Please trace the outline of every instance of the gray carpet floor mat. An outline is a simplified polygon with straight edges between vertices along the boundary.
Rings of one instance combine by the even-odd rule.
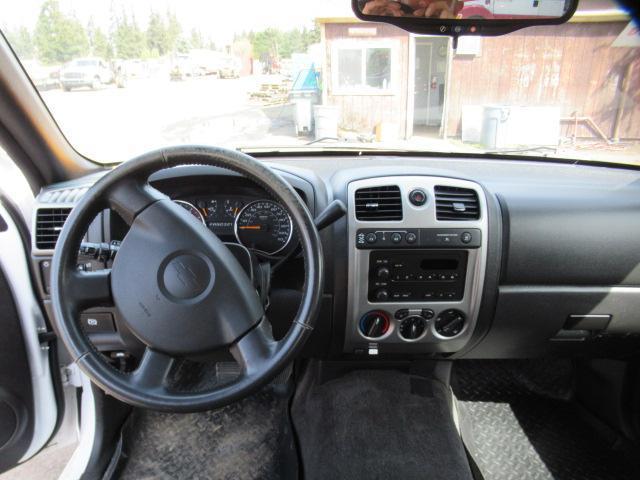
[[[386,479],[471,480],[471,473],[460,438],[456,430],[450,408],[450,392],[444,385],[436,381],[404,374],[398,371],[355,371],[318,385],[309,368],[297,388],[292,405],[292,418],[299,443],[305,479]]]
[[[120,478],[130,480],[217,479],[221,480],[242,479],[273,479],[296,478],[298,469],[296,452],[288,415],[289,397],[266,390],[239,402],[218,410],[193,414],[170,414],[138,410],[125,430],[124,447],[126,458]]]
[[[463,437],[466,446],[482,477],[487,480],[610,480],[640,479],[637,459],[630,457],[629,452],[614,448],[615,440],[594,424],[582,409],[570,399],[572,381],[570,364],[563,362],[456,362],[454,369],[453,388],[457,398]]]

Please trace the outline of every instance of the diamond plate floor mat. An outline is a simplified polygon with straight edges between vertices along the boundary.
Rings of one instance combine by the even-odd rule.
[[[469,454],[482,478],[489,480],[617,480],[640,478],[640,470],[637,460],[621,449],[616,448],[615,438],[601,428],[571,399],[572,370],[570,364],[563,362],[515,362],[483,361],[479,362],[456,362],[452,384],[457,398],[462,435]]]
[[[126,461],[118,478],[135,480],[210,479],[230,480],[243,479],[277,479],[296,478],[298,469],[296,452],[288,415],[288,396],[266,390],[219,410],[192,414],[170,414],[138,410],[125,432],[124,440]]]

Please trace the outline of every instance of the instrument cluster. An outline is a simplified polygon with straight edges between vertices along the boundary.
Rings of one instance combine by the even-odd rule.
[[[290,216],[281,204],[272,200],[238,195],[222,195],[215,196],[175,199],[176,203],[183,207],[224,241],[236,241],[257,253],[272,256],[280,254],[290,245],[293,234],[293,226]]]

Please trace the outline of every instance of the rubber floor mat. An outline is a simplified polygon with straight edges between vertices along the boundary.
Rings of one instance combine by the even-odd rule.
[[[219,410],[190,414],[170,414],[138,410],[125,431],[124,443],[127,459],[119,478],[132,480],[159,479],[163,480],[184,479],[218,479],[223,480],[248,479],[277,479],[296,478],[298,469],[296,452],[288,415],[288,396],[266,390]]]
[[[485,480],[609,480],[640,479],[640,471],[636,460],[621,450],[613,449],[615,441],[592,423],[577,404],[569,400],[572,380],[570,364],[564,363],[509,362],[488,361],[484,362],[455,362],[453,388],[457,397],[463,440],[477,469]]]

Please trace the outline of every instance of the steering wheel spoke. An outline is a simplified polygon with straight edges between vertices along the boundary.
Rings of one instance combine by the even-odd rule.
[[[110,282],[111,276],[111,270],[103,270],[92,272],[87,272],[76,270],[69,274],[66,288],[74,292],[72,301],[78,311],[93,307],[104,306],[109,306],[113,304]]]
[[[174,357],[147,347],[145,351],[138,367],[129,377],[131,382],[137,387],[147,389],[165,389],[165,381],[175,361]]]
[[[229,350],[234,358],[240,365],[245,375],[250,376],[257,373],[266,367],[268,359],[272,357],[277,348],[278,344],[273,338],[270,323],[265,317],[255,328],[251,330],[237,342],[231,346]]]
[[[129,226],[133,223],[138,214],[154,203],[160,200],[167,199],[167,196],[148,184],[146,181],[139,180],[134,178],[121,182],[108,192],[108,203],[111,208],[116,211]]]

